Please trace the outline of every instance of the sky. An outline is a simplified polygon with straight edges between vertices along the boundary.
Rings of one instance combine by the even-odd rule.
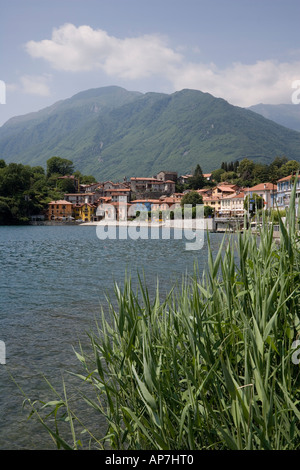
[[[39,110],[86,89],[115,85],[134,91],[171,93],[187,88],[200,90],[225,99],[233,105],[246,107],[260,103],[271,104],[292,103],[292,95],[300,79],[300,37],[299,32],[300,0],[50,0],[0,0],[0,126],[11,117]]]

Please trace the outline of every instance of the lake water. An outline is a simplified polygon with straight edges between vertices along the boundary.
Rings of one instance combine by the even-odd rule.
[[[175,281],[181,278],[184,273],[193,271],[195,260],[201,270],[207,262],[207,244],[205,240],[203,249],[196,251],[186,251],[185,246],[187,241],[184,236],[180,239],[166,239],[153,239],[99,240],[94,226],[46,226],[6,227],[0,228],[0,287],[1,291],[0,316],[0,340],[6,344],[6,364],[0,364],[0,449],[54,449],[46,430],[32,420],[27,421],[29,408],[22,409],[24,397],[10,377],[12,376],[30,399],[50,399],[43,375],[56,386],[62,382],[62,373],[67,370],[76,370],[78,363],[72,347],[78,350],[78,342],[88,342],[87,332],[95,327],[95,320],[100,312],[100,305],[106,306],[105,293],[113,294],[114,281],[123,286],[126,271],[131,274],[133,286],[137,281],[137,272],[144,273],[150,293],[154,291],[158,278],[161,292],[167,292]],[[218,250],[223,234],[209,234],[213,251]]]

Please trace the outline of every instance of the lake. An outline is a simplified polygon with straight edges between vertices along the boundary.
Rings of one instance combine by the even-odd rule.
[[[50,399],[43,375],[55,385],[61,384],[62,374],[67,370],[77,370],[78,364],[73,348],[78,349],[79,342],[88,343],[87,332],[95,327],[95,319],[100,315],[100,306],[106,307],[106,294],[113,295],[114,281],[123,286],[126,270],[131,276],[133,285],[137,284],[137,273],[144,274],[150,293],[155,291],[157,279],[162,293],[167,292],[176,280],[180,280],[185,273],[192,273],[195,261],[201,271],[207,262],[207,249],[206,234],[203,249],[194,251],[187,251],[185,237],[165,239],[161,236],[157,239],[98,239],[95,226],[26,226],[0,227],[0,258],[1,262],[0,277],[1,298],[0,311],[0,340],[6,344],[6,364],[0,364],[0,415],[1,419],[0,438],[0,449],[18,450],[25,449],[54,449],[51,439],[39,424],[32,420],[28,421],[29,408],[22,409],[24,397],[10,376],[12,376],[30,399]],[[213,253],[219,248],[223,234],[211,233],[210,237]]]

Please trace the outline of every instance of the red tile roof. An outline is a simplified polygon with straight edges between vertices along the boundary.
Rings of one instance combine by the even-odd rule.
[[[152,181],[159,182],[160,180],[155,179],[157,178],[149,177],[131,177],[131,181],[132,180],[140,181],[138,180],[145,181]]]
[[[295,178],[295,175],[289,175],[289,176],[279,179],[278,182],[286,181],[290,181],[294,176]],[[298,175],[298,180],[300,177],[300,175]]]
[[[235,198],[244,199],[245,194],[243,193],[245,192],[241,192],[238,194],[230,195],[223,198],[223,200],[229,200]]]
[[[61,204],[66,205],[72,205],[72,203],[65,200],[59,200],[55,201],[52,201],[48,204],[53,204],[57,205]]]
[[[272,190],[276,189],[278,187],[274,184],[270,183],[263,183],[259,184],[250,188],[245,188],[244,190],[245,192],[254,191]]]
[[[221,185],[217,186],[217,188],[218,189],[223,192],[235,192],[235,189],[229,185]]]
[[[103,190],[106,192],[112,192],[110,191],[117,192],[128,192],[131,190],[128,188],[111,188]]]

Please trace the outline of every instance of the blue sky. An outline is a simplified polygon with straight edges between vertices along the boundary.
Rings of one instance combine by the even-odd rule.
[[[248,106],[259,103],[291,103],[293,81],[300,80],[300,43],[299,36],[300,0],[89,0],[0,0],[1,13],[0,42],[0,80],[6,84],[6,104],[0,104],[0,125],[13,116],[38,110],[85,89],[114,85],[141,92],[154,91],[169,93],[185,88],[193,88],[224,98],[232,104],[240,106]]]

